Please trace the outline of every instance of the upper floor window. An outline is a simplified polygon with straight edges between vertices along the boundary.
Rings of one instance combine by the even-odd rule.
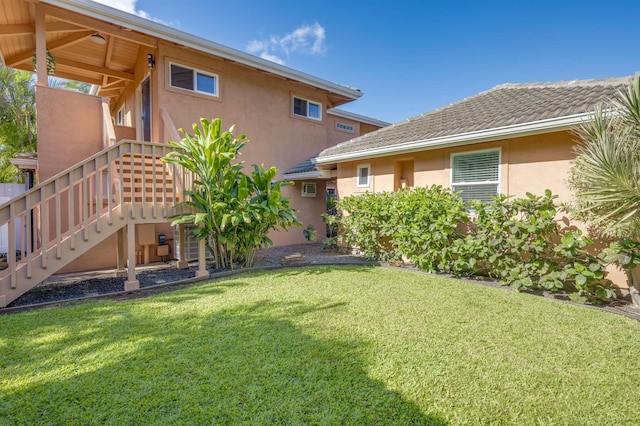
[[[485,202],[491,201],[491,196],[496,196],[499,192],[499,178],[500,150],[495,149],[456,154],[452,154],[451,159],[451,187],[453,191],[460,191],[461,198],[466,202],[473,200],[479,200]]]
[[[170,63],[170,86],[173,87],[193,91],[198,93],[202,93],[214,96],[218,96],[218,76],[214,74]]]
[[[293,114],[299,116],[310,118],[316,120],[322,120],[322,105],[319,103],[297,97],[293,97]]]
[[[337,130],[345,131],[350,133],[354,133],[355,129],[354,126],[346,124],[340,122],[336,122],[335,126]]]

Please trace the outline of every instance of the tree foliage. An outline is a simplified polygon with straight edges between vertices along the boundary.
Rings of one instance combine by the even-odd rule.
[[[37,151],[36,133],[35,93],[30,73],[11,69],[0,64],[0,182],[15,182],[18,171],[8,160],[20,153]]]
[[[276,180],[277,168],[254,165],[250,174],[243,173],[243,163],[237,161],[241,149],[248,141],[245,135],[233,136],[233,126],[227,131],[221,131],[221,119],[212,120],[200,119],[200,126],[193,124],[193,136],[179,129],[185,136],[180,142],[168,142],[179,150],[164,156],[163,161],[182,166],[196,175],[193,187],[185,190],[185,195],[188,199],[183,204],[188,210],[175,216],[173,224],[195,223],[195,238],[199,241],[204,239],[215,260],[216,268],[251,266],[256,249],[273,244],[268,236],[269,230],[286,229],[300,224],[295,215],[288,198],[282,195],[282,188],[292,183]]]
[[[638,240],[640,236],[640,75],[636,75],[625,92],[621,92],[608,104],[595,111],[591,120],[584,122],[576,132],[580,139],[575,149],[577,158],[573,161],[568,182],[570,186],[575,192],[575,201],[571,207],[573,214],[589,223],[598,234],[608,237]]]
[[[638,289],[640,282],[636,269],[640,262],[640,74],[634,77],[625,91],[620,91],[615,98],[595,111],[591,120],[584,123],[576,132],[580,139],[575,151],[577,155],[570,170],[569,186],[575,191],[575,200],[569,207],[574,216],[588,222],[596,234],[615,239],[605,253],[605,259],[614,262],[625,269],[631,285]]]

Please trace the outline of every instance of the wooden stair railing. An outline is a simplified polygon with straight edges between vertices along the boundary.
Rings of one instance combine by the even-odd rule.
[[[192,177],[178,166],[162,162],[161,158],[176,149],[166,144],[125,140],[111,146],[36,186],[30,190],[0,206],[0,226],[8,224],[8,252],[6,256],[7,268],[0,272],[0,309],[5,306],[128,224],[166,222],[168,217],[176,212],[176,205],[182,198],[183,182],[192,182]]]

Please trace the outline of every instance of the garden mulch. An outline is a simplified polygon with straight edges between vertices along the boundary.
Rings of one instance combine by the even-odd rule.
[[[203,280],[196,278],[197,263],[191,263],[188,269],[177,269],[174,261],[138,266],[136,278],[140,283],[141,290],[133,292],[124,292],[125,277],[116,277],[114,269],[61,274],[54,275],[14,301],[6,308],[0,309],[0,313],[14,311],[23,308],[72,300],[109,296],[116,296],[120,298],[135,298],[167,290],[171,287]],[[208,269],[212,278],[227,276],[251,270],[261,270],[310,265],[372,265],[378,263],[366,260],[361,257],[332,250],[323,249],[321,244],[302,244],[258,250],[256,254],[253,268],[216,270],[213,266],[208,264]]]

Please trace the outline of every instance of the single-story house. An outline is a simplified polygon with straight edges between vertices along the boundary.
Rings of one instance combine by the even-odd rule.
[[[236,131],[247,135],[252,141],[243,148],[242,159],[249,166],[254,163],[277,167],[281,173],[320,151],[389,124],[337,108],[362,97],[361,90],[329,81],[89,0],[0,0],[0,55],[5,66],[33,72],[35,63],[38,155],[32,166],[37,176],[37,186],[0,207],[0,224],[30,223],[22,233],[9,235],[8,268],[0,274],[0,308],[54,273],[113,267],[128,277],[126,288],[137,288],[134,265],[177,257],[182,268],[189,259],[189,235],[183,227],[171,228],[169,219],[191,177],[159,160],[171,150],[166,142],[180,138],[177,128],[188,129],[202,118],[221,118],[225,127],[236,124]],[[324,227],[320,217],[326,208],[326,190],[332,179],[308,177],[284,189],[304,226]],[[93,85],[90,94],[67,91],[47,86],[49,74]],[[278,246],[306,242],[301,228],[269,235]],[[195,255],[204,269],[204,246],[195,244]],[[16,241],[23,241],[25,249],[16,255]]]
[[[593,80],[519,84],[503,84],[468,98],[333,146],[329,147],[298,167],[307,166],[305,173],[337,175],[337,196],[343,197],[366,192],[393,191],[403,187],[441,185],[460,192],[463,199],[489,200],[491,196],[501,193],[522,198],[527,192],[542,195],[547,188],[559,196],[558,202],[570,201],[571,193],[566,184],[576,138],[571,129],[588,119],[597,105],[613,97],[617,92],[626,88],[631,77]],[[625,275],[614,270],[610,276],[619,287],[626,287]]]

